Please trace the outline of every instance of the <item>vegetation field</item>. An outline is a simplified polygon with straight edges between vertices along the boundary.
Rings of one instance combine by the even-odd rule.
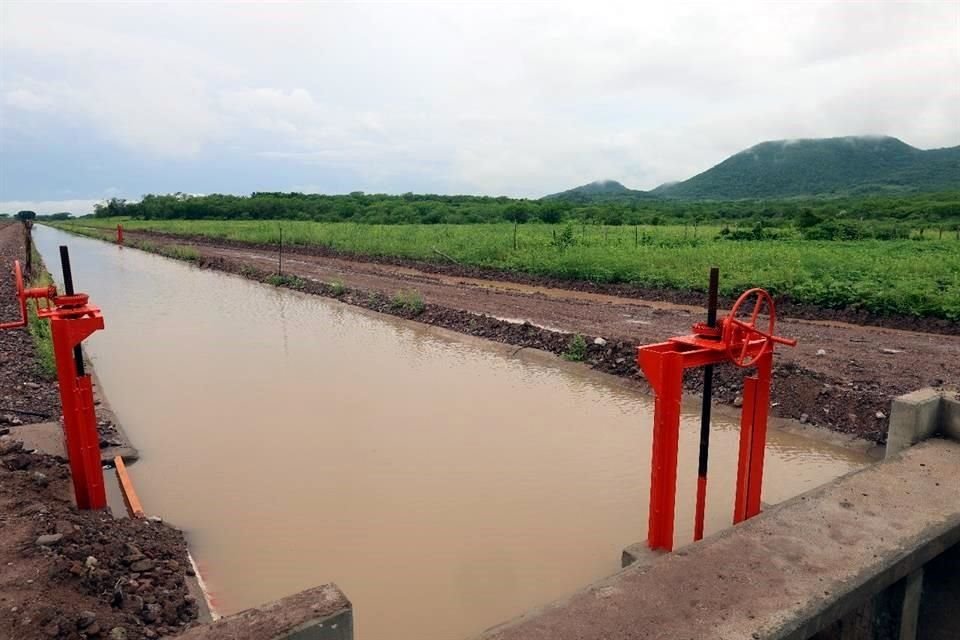
[[[284,245],[319,245],[340,251],[373,256],[391,256],[509,270],[565,279],[703,291],[709,266],[720,266],[722,294],[734,295],[751,286],[762,286],[780,296],[826,308],[856,308],[882,315],[896,314],[936,317],[960,321],[960,243],[952,236],[889,240],[811,240],[790,229],[783,229],[775,239],[749,239],[751,234],[726,233],[721,226],[605,226],[571,222],[556,224],[385,225],[302,221],[136,220],[117,218],[89,218],[54,223],[72,231],[97,233],[91,228],[113,228],[121,221],[128,230],[146,230],[277,245],[282,230]]]

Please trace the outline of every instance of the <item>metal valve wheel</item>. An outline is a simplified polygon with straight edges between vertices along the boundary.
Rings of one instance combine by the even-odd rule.
[[[760,358],[773,348],[773,343],[784,341],[774,336],[776,317],[774,302],[769,293],[763,289],[755,288],[746,291],[738,298],[725,322],[724,339],[727,345],[728,354],[732,363],[739,367],[745,368],[753,366]]]

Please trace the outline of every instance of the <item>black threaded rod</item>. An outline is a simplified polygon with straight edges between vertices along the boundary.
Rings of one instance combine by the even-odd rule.
[[[65,294],[69,296],[74,295],[74,286],[72,278],[72,273],[69,255],[67,246],[61,245],[59,248],[64,284]],[[78,345],[74,347],[74,356],[76,371],[78,377],[85,375],[85,371],[81,346]]]

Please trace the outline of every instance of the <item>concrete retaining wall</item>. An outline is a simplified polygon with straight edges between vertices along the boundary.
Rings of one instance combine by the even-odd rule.
[[[329,584],[307,590],[280,600],[224,618],[214,623],[193,628],[178,637],[179,640],[353,640],[353,628],[352,605],[336,585]]]

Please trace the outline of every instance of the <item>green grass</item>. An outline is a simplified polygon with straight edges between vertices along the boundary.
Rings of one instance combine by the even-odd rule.
[[[341,280],[337,279],[329,283],[331,294],[335,297],[341,297],[346,294],[347,290],[346,286]]]
[[[425,305],[421,295],[418,291],[412,290],[403,290],[394,295],[391,299],[390,304],[392,309],[412,315],[418,315],[424,311]]]
[[[285,287],[299,290],[305,288],[307,282],[298,276],[283,274],[274,274],[267,277],[266,282],[274,286],[281,287]]]
[[[575,334],[571,339],[565,352],[562,357],[568,361],[581,362],[585,359],[587,350],[587,345],[584,337],[580,334]]]
[[[33,340],[37,353],[37,361],[41,374],[46,378],[51,380],[56,377],[56,366],[50,324],[49,320],[37,318],[35,302],[28,302],[28,330]],[[33,272],[33,277],[28,286],[33,287],[46,287],[52,284],[52,279],[35,247],[31,244]]]
[[[704,292],[710,265],[721,267],[721,293],[733,297],[749,287],[762,286],[776,295],[788,295],[795,301],[831,308],[855,307],[882,315],[899,314],[960,320],[960,243],[952,236],[943,239],[819,241],[803,240],[794,229],[777,229],[778,239],[753,241],[718,240],[719,226],[700,226],[694,237],[693,226],[604,226],[576,224],[527,224],[519,226],[518,249],[513,248],[513,224],[431,225],[382,225],[282,221],[284,245],[318,245],[369,256],[393,256],[447,262],[441,253],[464,265],[495,268],[560,278]],[[143,229],[261,243],[277,243],[280,223],[255,221],[123,220],[125,230]],[[118,219],[84,219],[56,225],[84,233],[83,226],[115,229]]]
[[[161,254],[176,259],[188,261],[198,261],[200,253],[195,248],[178,245],[161,245],[157,248]]]

